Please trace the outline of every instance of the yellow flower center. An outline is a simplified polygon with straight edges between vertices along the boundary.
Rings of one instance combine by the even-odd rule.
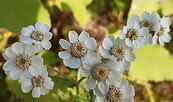
[[[31,60],[29,56],[25,54],[21,54],[17,56],[16,59],[16,66],[17,68],[26,69],[30,66],[31,62]]]
[[[110,71],[107,65],[103,63],[100,63],[92,67],[91,72],[92,77],[96,80],[99,81],[105,81],[108,77],[110,75]]]
[[[44,39],[44,35],[39,31],[33,31],[31,35],[31,39],[32,38],[37,41],[42,41]]]
[[[110,51],[109,51],[111,55],[114,55],[117,59],[117,61],[122,60],[125,56],[125,52],[123,46],[116,45],[112,47]]]
[[[81,58],[82,57],[87,53],[87,49],[83,43],[77,42],[75,43],[73,43],[70,48],[70,51],[73,56],[77,58]]]
[[[136,40],[139,36],[138,37],[138,32],[134,29],[129,29],[126,36],[128,37],[126,38],[129,38],[131,40]]]
[[[32,83],[34,87],[41,87],[43,85],[44,79],[40,76],[36,77],[35,75],[32,79]]]
[[[114,86],[110,86],[109,92],[107,93],[106,98],[108,101],[109,102],[123,102],[122,97],[123,96],[121,91],[120,88]]]

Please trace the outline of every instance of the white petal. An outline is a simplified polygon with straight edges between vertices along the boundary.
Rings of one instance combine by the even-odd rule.
[[[150,16],[150,13],[149,13],[145,11],[144,11],[141,16],[142,20],[148,20]]]
[[[90,67],[92,67],[97,64],[101,62],[100,61],[97,57],[91,57],[86,60],[86,64]]]
[[[48,91],[46,88],[42,87],[40,87],[41,91],[42,96],[43,95],[45,95],[49,92]]]
[[[127,39],[126,37],[125,42],[127,45],[127,46],[132,47],[132,42],[128,37]]]
[[[84,62],[83,67],[85,70],[91,70],[91,67],[89,66],[85,63]]]
[[[33,86],[32,85],[28,87],[21,87],[22,91],[25,93],[27,93],[32,90]]]
[[[73,57],[70,62],[69,65],[69,67],[75,69],[80,67],[81,63],[81,62],[79,58],[75,58]]]
[[[141,47],[142,46],[143,46],[147,44],[147,40],[145,38],[141,37],[137,39]]]
[[[122,71],[123,68],[122,67],[118,62],[113,60],[109,60],[107,63],[107,66],[111,69],[115,71]]]
[[[59,43],[63,49],[69,49],[71,45],[67,40],[61,39],[60,39]]]
[[[31,64],[36,67],[37,67],[43,64],[43,58],[40,56],[36,55],[32,57],[31,58]]]
[[[131,64],[131,63],[127,61],[125,59],[123,60],[119,63],[123,66],[124,70],[128,70],[130,68]]]
[[[84,31],[83,30],[79,36],[79,41],[84,43],[89,37],[89,34],[86,32]]]
[[[30,71],[26,70],[23,72],[23,74],[25,77],[26,78],[30,78],[30,80],[33,76],[28,72]]]
[[[156,44],[157,42],[158,37],[156,33],[155,35],[154,35],[152,40],[153,44]]]
[[[8,60],[8,61],[4,63],[3,68],[3,70],[8,71],[10,71],[16,68],[16,64],[15,64],[14,60]]]
[[[22,44],[18,42],[17,42],[13,44],[11,48],[12,48],[12,52],[18,55],[21,54],[25,53],[24,52],[24,48]]]
[[[134,102],[134,101],[133,97],[124,97],[123,100],[123,102]]]
[[[60,51],[58,54],[58,56],[62,59],[68,59],[71,55],[72,54],[68,51]]]
[[[164,46],[164,43],[161,37],[159,37],[159,44],[162,46]]]
[[[96,97],[94,101],[95,102],[108,102],[106,98],[104,97]]]
[[[49,32],[50,29],[48,25],[40,23],[36,23],[35,26],[36,29],[41,32],[45,33]]]
[[[41,94],[41,92],[40,87],[34,87],[32,93],[33,98],[39,98]]]
[[[50,32],[48,32],[44,34],[44,36],[46,40],[50,40],[52,38],[53,34]]]
[[[22,35],[26,36],[30,36],[32,32],[33,31],[27,28],[28,27],[23,27],[21,31]]]
[[[31,79],[22,79],[21,82],[22,87],[27,87],[32,86],[32,82]]]
[[[14,80],[15,80],[19,79],[21,74],[22,74],[22,70],[17,68],[14,68],[14,69],[10,71],[10,77]]]
[[[36,69],[39,71],[39,75],[43,78],[49,77],[48,76],[47,67],[43,65],[42,65]]]
[[[9,60],[10,59],[5,53],[5,51],[2,55],[5,60]]]
[[[35,29],[33,25],[30,25],[26,27],[32,31],[35,31]]]
[[[23,39],[21,35],[21,39],[20,37],[21,41],[22,42],[26,44],[33,44],[34,40],[33,39],[29,37],[25,40],[21,40]]]
[[[67,58],[69,59],[64,59],[63,62],[65,66],[69,66],[70,63],[72,59],[72,57]]]
[[[133,45],[135,49],[139,49],[141,47],[138,41],[137,40],[133,40]]]
[[[44,83],[43,84],[45,88],[50,90],[53,89],[54,83],[50,77],[46,77],[48,78],[44,79]]]
[[[163,41],[165,42],[169,42],[171,39],[170,35],[166,34],[164,34],[161,36]]]
[[[96,40],[93,38],[90,38],[86,39],[84,43],[88,49],[92,50],[90,51],[95,51],[97,46]]]
[[[99,89],[97,85],[93,90],[97,97],[103,97],[104,96],[100,90]]]
[[[131,52],[127,52],[125,56],[125,57],[128,62],[131,62],[135,60],[136,59],[136,55],[135,54]]]
[[[113,45],[113,38],[111,36],[107,36],[103,41],[102,46],[105,48],[103,49],[109,50],[110,50],[110,49]]]
[[[79,70],[82,76],[87,77],[89,77],[91,74],[90,70],[86,70],[82,67],[80,67]]]
[[[48,50],[52,47],[50,41],[49,41],[46,39],[45,39],[41,41],[41,43],[44,49],[45,48],[47,50]]]
[[[99,90],[101,91],[103,95],[106,95],[109,90],[109,85],[105,82],[101,81],[103,82],[99,82],[98,85]]]
[[[133,15],[130,15],[129,19],[132,20],[134,21],[132,22],[138,21],[136,22],[141,22],[141,20],[139,16],[135,14],[131,14]]]
[[[127,34],[128,29],[127,26],[123,26],[123,33],[126,33],[123,35]],[[123,38],[124,39],[126,36]]]
[[[5,54],[8,58],[12,58],[12,59],[16,57],[16,56],[12,51],[11,47],[10,47],[5,50]]]
[[[79,42],[78,41],[78,34],[74,31],[69,31],[68,36],[71,43]]]
[[[36,52],[35,49],[36,48],[32,45],[26,45],[25,48],[25,54],[31,57],[32,56],[34,56]]]
[[[140,31],[138,31],[140,36],[145,36],[149,34],[149,31],[147,27],[143,27],[138,30]]]
[[[43,50],[43,46],[35,44],[34,45],[36,53],[38,53],[42,51]]]
[[[107,80],[106,79],[107,84],[112,85],[116,85],[120,80],[120,76],[121,76],[120,72],[111,71],[111,72]]]
[[[28,69],[29,73],[33,76],[38,76],[39,74],[39,73],[38,69],[31,65],[30,65]]]
[[[102,45],[99,46],[99,51],[102,56],[106,57],[110,56],[109,51],[105,49],[104,49]]]
[[[84,84],[84,87],[88,89],[94,89],[96,86],[96,80],[91,77],[87,79]]]
[[[126,34],[125,34],[122,32],[119,33],[119,38],[121,39],[125,39],[126,38]]]

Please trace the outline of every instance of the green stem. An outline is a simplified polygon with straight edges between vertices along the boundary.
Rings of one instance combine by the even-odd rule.
[[[77,94],[78,96],[79,94],[79,85],[85,78],[86,77],[82,77],[75,83]]]
[[[77,86],[87,77],[82,77],[76,82],[76,86]]]
[[[95,97],[93,91],[94,90],[89,90],[89,93],[90,97],[89,102],[94,102]]]

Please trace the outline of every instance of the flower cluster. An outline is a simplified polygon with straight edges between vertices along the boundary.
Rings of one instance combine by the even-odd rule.
[[[168,34],[170,30],[169,27],[171,23],[171,19],[170,21],[169,17],[162,17],[161,19],[157,12],[152,12],[151,14],[145,11],[144,11],[141,16],[141,18],[137,15],[134,14],[130,16],[126,26],[123,27],[123,31],[119,34],[119,38],[122,39],[124,39],[126,44],[130,47],[134,49],[138,49],[147,44],[156,44],[158,39],[160,45],[163,46],[164,46],[165,41],[167,44],[171,39],[170,35]]]
[[[37,53],[42,51],[44,47],[47,50],[51,48],[51,45],[49,41],[52,37],[52,33],[50,32],[49,31],[50,28],[46,25],[41,23],[37,23],[36,22],[35,27],[31,25],[27,27],[23,27],[21,32],[22,34],[20,37],[20,42],[13,43],[11,47],[7,48],[3,54],[4,58],[8,61],[4,62],[3,69],[7,75],[11,77],[14,80],[20,79],[21,81],[21,88],[24,93],[27,93],[32,90],[32,95],[35,99],[36,98],[40,97],[40,95],[44,95],[48,93],[48,89],[49,90],[53,89],[54,83],[48,75],[47,69],[46,66],[43,65],[43,58],[37,55]]]
[[[68,35],[70,42],[64,39],[60,39],[59,43],[65,51],[60,51],[58,55],[63,61],[64,65],[69,67],[73,69],[77,69],[78,68],[82,76],[87,78],[83,86],[87,89],[92,89],[96,95],[95,102],[134,102],[133,98],[135,94],[133,86],[129,84],[127,80],[121,77],[124,70],[129,70],[132,61],[136,60],[136,57],[133,51],[142,47],[148,44],[156,44],[157,38],[161,46],[163,46],[164,42],[168,42],[172,39],[168,33],[170,31],[169,27],[170,23],[170,19],[167,17],[162,17],[161,19],[157,12],[147,13],[149,12],[144,11],[141,16],[141,18],[137,15],[131,15],[128,21],[126,26],[124,26],[122,31],[120,32],[118,37],[114,39],[114,36],[110,35],[106,37],[103,41],[102,45],[99,45],[97,53],[96,50],[97,46],[95,38],[90,37],[88,33],[83,30],[79,36],[75,31],[69,31]]]
[[[128,81],[121,76],[124,71],[130,69],[131,63],[136,59],[136,55],[132,52],[148,44],[156,44],[158,39],[159,44],[162,46],[166,43],[168,43],[171,39],[170,35],[168,34],[170,30],[169,27],[171,23],[170,19],[167,17],[160,17],[157,12],[147,13],[149,12],[144,11],[140,17],[134,14],[130,16],[126,26],[125,25],[117,38],[116,39],[113,35],[109,35],[104,39],[102,44],[98,46],[96,40],[92,37],[87,32],[83,31],[79,35],[74,31],[69,31],[68,35],[69,41],[64,39],[60,39],[59,44],[65,50],[59,52],[58,55],[63,61],[64,65],[70,68],[75,69],[79,69],[80,74],[86,79],[84,85],[85,88],[93,91],[96,95],[95,102],[132,102],[134,101],[133,97],[135,96],[134,87],[130,85]],[[43,58],[37,55],[44,49],[48,51],[51,47],[51,44],[49,40],[52,38],[52,33],[48,31],[51,29],[47,25],[39,23],[36,23],[35,26],[30,25],[22,28],[20,38],[20,42],[13,43],[11,47],[6,49],[3,55],[6,60],[3,66],[5,73],[14,80],[21,79],[21,88],[24,93],[29,93],[32,89],[32,97],[37,98],[48,93],[52,88],[53,90],[54,83],[50,77],[48,77],[47,67],[43,63]]]

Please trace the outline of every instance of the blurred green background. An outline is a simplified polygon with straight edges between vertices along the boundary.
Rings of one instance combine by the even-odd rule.
[[[68,39],[67,36],[68,31],[74,30],[80,34],[81,31],[84,30],[90,33],[90,35],[96,39],[99,46],[102,42],[102,41],[106,35],[111,34],[117,37],[122,28],[126,24],[129,15],[133,14],[137,14],[140,16],[143,11],[147,11],[151,13],[153,11],[157,11],[161,16],[169,16],[172,22],[173,20],[173,0],[0,0],[0,68],[0,102],[68,102],[93,102],[89,98],[90,94],[87,90],[83,88],[83,83],[79,86],[80,91],[79,95],[76,95],[76,87],[73,86],[76,81],[80,76],[77,70],[72,70],[64,66],[62,62],[58,57],[57,54],[61,49],[58,43],[59,39],[63,38]],[[68,76],[71,80],[60,76],[60,75],[48,69],[50,75],[53,79],[55,83],[54,89],[50,91],[48,95],[42,96],[38,99],[32,99],[31,92],[26,94],[23,93],[20,88],[20,81],[14,81],[7,77],[2,69],[2,66],[5,61],[2,56],[2,54],[7,47],[11,46],[14,42],[19,41],[19,37],[21,28],[29,25],[33,25],[37,22],[45,23],[51,27],[51,31],[54,35],[51,41],[52,47],[50,51],[43,51],[38,55],[43,56],[45,64],[57,69]],[[173,40],[169,41],[171,42],[162,47],[158,45],[148,45],[140,49],[135,51],[137,58],[132,64],[130,70],[124,73],[124,77],[126,77],[135,87],[136,93],[135,98],[135,102],[173,102]],[[171,31],[170,34],[173,38],[173,22],[170,27]]]

